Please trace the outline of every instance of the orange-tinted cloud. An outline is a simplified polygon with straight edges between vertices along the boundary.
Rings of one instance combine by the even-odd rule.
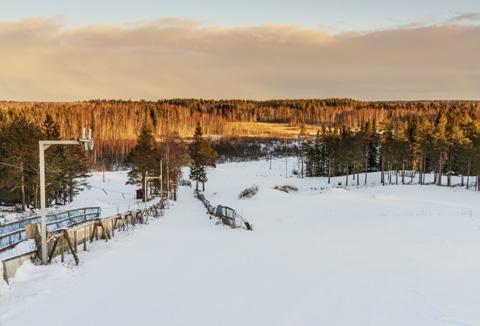
[[[33,19],[12,23],[0,23],[0,98],[19,100],[71,100],[96,98],[151,99],[180,97],[231,98],[350,97],[368,99],[415,99],[448,98],[480,99],[480,26],[449,25],[424,27],[409,27],[363,33],[331,35],[320,30],[306,29],[290,25],[269,25],[227,28],[200,24],[194,21],[171,18],[143,24],[124,26],[92,26],[73,29],[59,19]]]

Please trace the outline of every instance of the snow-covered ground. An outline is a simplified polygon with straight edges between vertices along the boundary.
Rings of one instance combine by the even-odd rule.
[[[212,203],[229,205],[253,223],[254,231],[233,230],[209,220],[201,203],[193,197],[192,188],[180,187],[178,202],[162,218],[118,236],[109,243],[97,242],[80,254],[80,266],[58,263],[45,267],[28,263],[21,267],[11,285],[0,287],[0,325],[154,325],[409,325],[480,325],[480,214],[479,193],[462,189],[431,186],[374,186],[344,189],[328,186],[323,178],[285,178],[284,160],[275,160],[271,171],[266,161],[222,164],[209,173],[206,196]],[[259,185],[259,193],[252,199],[237,199],[240,191],[253,184]],[[272,189],[276,186],[295,185],[299,191],[287,193]],[[79,199],[84,203],[101,198],[99,192],[92,200],[87,190]],[[111,202],[112,210],[119,204],[124,205],[123,198]],[[378,175],[371,175],[371,183],[378,183]],[[337,185],[342,177],[331,183]]]
[[[105,179],[102,172],[93,172],[88,181],[90,189],[82,192],[76,197],[73,202],[67,205],[56,207],[60,210],[66,210],[84,207],[100,207],[102,211],[101,214],[104,217],[112,216],[120,212],[125,212],[129,210],[136,209],[143,207],[143,201],[135,199],[135,192],[138,186],[132,185],[126,185],[127,175],[127,171],[111,171],[105,173]]]
[[[123,212],[131,209],[135,209],[143,205],[142,201],[135,200],[135,190],[139,187],[132,185],[125,185],[127,175],[126,171],[110,171],[105,173],[105,179],[102,172],[93,172],[88,179],[90,189],[81,192],[75,197],[73,202],[66,205],[59,205],[48,208],[48,213],[57,213],[72,209],[84,207],[100,207],[102,210],[102,216],[107,217],[115,214],[119,212]],[[4,213],[0,214],[0,224],[19,219],[32,217],[40,214],[39,210],[33,210],[26,213]]]

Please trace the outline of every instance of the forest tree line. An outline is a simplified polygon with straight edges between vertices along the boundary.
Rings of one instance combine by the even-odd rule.
[[[124,146],[118,151],[97,152],[100,158],[110,155],[118,155],[118,160],[132,169],[148,159],[148,168],[139,175],[134,171],[130,176],[131,183],[138,184],[148,174],[158,174],[160,168],[169,175],[166,182],[176,185],[180,174],[180,168],[189,162],[186,138],[192,139],[201,122],[203,136],[211,136],[221,129],[222,122],[238,119],[296,123],[317,122],[320,126],[316,137],[304,132],[304,125],[300,125],[294,141],[300,145],[299,152],[306,162],[306,175],[311,176],[327,176],[346,175],[357,174],[356,182],[361,183],[357,175],[363,172],[382,171],[382,182],[386,183],[384,171],[395,171],[393,182],[405,182],[407,170],[419,175],[419,182],[424,184],[426,173],[435,172],[435,183],[441,185],[446,174],[446,185],[452,185],[451,176],[462,175],[461,184],[468,186],[472,183],[469,176],[480,176],[480,115],[478,102],[361,102],[350,100],[293,100],[260,102],[241,101],[170,100],[155,102],[97,101],[66,103],[35,103],[1,102],[0,110],[0,204],[20,204],[23,210],[38,207],[39,200],[38,163],[38,140],[78,138],[84,125],[93,127],[96,144],[106,139],[116,140]],[[47,169],[47,200],[49,204],[64,204],[70,202],[77,193],[86,186],[85,181],[92,164],[80,146],[55,146],[46,151]],[[266,143],[247,141],[241,135],[233,139],[227,136],[208,143],[219,153],[220,160],[239,159],[255,159],[285,154],[282,142],[273,137]],[[202,168],[193,174],[202,185],[205,178]],[[145,144],[140,148],[145,151],[134,154],[139,142]],[[156,192],[162,185],[153,180],[152,186]],[[204,160],[200,154],[199,159],[214,165],[214,160]],[[392,174],[388,172],[388,182],[392,182]],[[475,186],[480,189],[477,177]],[[316,113],[309,116],[309,110]],[[202,149],[196,153],[207,152]]]
[[[264,137],[266,133],[270,137],[279,137],[281,129],[271,127],[279,123],[298,128],[305,125],[330,127],[341,126],[354,130],[360,129],[364,122],[375,120],[384,124],[393,123],[405,126],[413,115],[422,115],[433,122],[439,111],[466,109],[480,112],[480,102],[464,101],[448,101],[372,102],[347,99],[251,101],[247,100],[222,100],[175,99],[156,101],[116,101],[96,100],[81,102],[0,102],[0,126],[21,115],[29,122],[40,126],[48,115],[58,124],[61,138],[77,138],[85,126],[93,129],[96,146],[94,150],[94,158],[120,162],[134,145],[139,131],[143,125],[151,125],[154,137],[159,138],[172,135],[191,139],[197,123],[201,123],[205,136],[243,137],[250,136]],[[299,133],[281,134],[286,137],[294,137]]]
[[[137,185],[142,192],[142,197],[150,198],[158,194],[165,198],[176,199],[177,187],[180,181],[182,167],[190,165],[190,177],[198,183],[202,184],[204,190],[207,179],[206,167],[214,166],[218,156],[212,146],[211,141],[203,137],[201,126],[197,125],[193,142],[188,146],[180,137],[173,135],[158,139],[154,137],[151,125],[145,124],[140,130],[135,145],[130,150],[123,163],[128,169],[128,177],[127,184]],[[0,127],[0,206],[20,205],[19,210],[35,209],[39,207],[39,140],[61,140],[58,125],[48,114],[40,127],[27,121],[24,116],[18,116]],[[47,206],[56,205],[63,205],[72,201],[75,196],[88,185],[86,180],[92,167],[82,146],[71,146],[53,145],[45,150],[46,172],[46,198]]]
[[[307,176],[322,176],[329,177],[341,175],[346,175],[345,184],[349,184],[349,175],[353,174],[356,184],[367,183],[368,172],[381,171],[381,183],[407,183],[407,169],[411,178],[417,174],[420,185],[426,183],[426,174],[434,172],[433,184],[453,186],[452,179],[454,175],[461,177],[461,186],[469,187],[473,182],[477,190],[480,190],[479,178],[480,174],[480,122],[478,112],[472,108],[464,107],[438,111],[433,121],[426,116],[418,114],[412,115],[405,125],[392,120],[381,127],[375,120],[364,121],[359,130],[353,130],[347,126],[325,127],[320,130],[314,140],[306,140],[302,142],[300,151],[305,160],[305,172]],[[360,182],[360,172],[365,179]],[[470,176],[476,176],[474,181]]]
[[[59,124],[48,115],[39,123],[32,123],[20,114],[0,126],[0,205],[20,204],[22,211],[39,208],[39,140],[56,140],[61,139]],[[65,204],[72,201],[74,196],[86,186],[85,179],[89,174],[90,164],[81,146],[59,146],[55,145],[45,151],[46,169],[46,200],[48,204]]]

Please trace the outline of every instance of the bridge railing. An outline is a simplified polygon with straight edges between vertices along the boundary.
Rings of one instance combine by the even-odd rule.
[[[52,232],[62,228],[85,222],[100,217],[101,211],[100,207],[88,207],[84,208],[76,209],[54,214],[47,214],[47,228],[49,232]],[[29,224],[40,224],[40,216],[35,216],[30,218],[19,221],[15,221],[0,225],[0,250],[14,245],[26,239],[25,226]]]

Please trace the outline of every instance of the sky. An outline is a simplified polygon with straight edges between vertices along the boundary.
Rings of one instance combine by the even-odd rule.
[[[291,24],[311,28],[322,28],[331,32],[340,32],[366,30],[418,23],[437,23],[461,14],[471,12],[480,12],[480,2],[476,0],[354,0],[298,0],[294,1],[274,0],[255,1],[251,0],[234,1],[222,0],[178,0],[174,1],[144,0],[129,1],[115,0],[20,0],[16,1],[3,1],[0,5],[0,20],[13,21],[33,17],[47,17],[62,16],[70,23],[76,26],[92,24],[119,24],[149,21],[169,17],[177,17],[225,26],[237,26],[267,24]]]
[[[148,0],[127,1],[99,0],[20,0],[0,1],[0,100],[76,100],[96,98],[153,99],[179,97],[223,98],[251,98],[255,99],[288,98],[352,97],[362,99],[480,99],[480,65],[476,58],[480,52],[480,0],[410,0],[398,1],[362,0],[312,1],[308,0],[286,1],[237,1],[203,0],[158,1]]]

